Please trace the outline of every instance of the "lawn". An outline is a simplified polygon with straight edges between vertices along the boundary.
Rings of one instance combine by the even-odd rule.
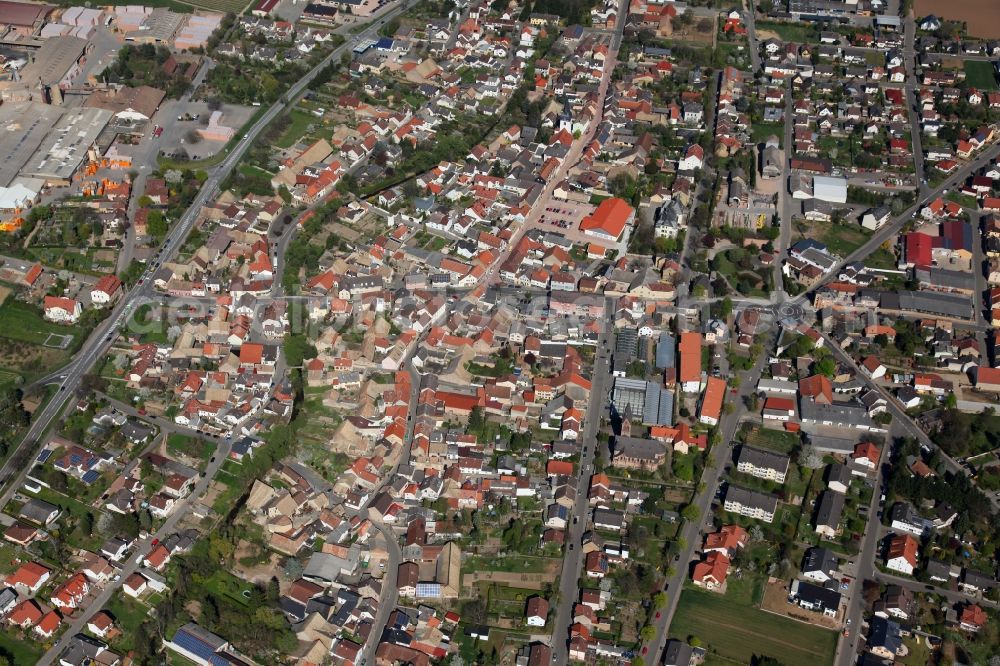
[[[46,321],[39,311],[24,303],[9,298],[0,308],[0,321],[4,321],[4,326],[0,330],[0,336],[40,345],[46,341],[50,333],[61,335],[78,333],[79,329],[60,325]]]
[[[243,492],[244,486],[239,479],[221,470],[215,475],[215,481],[225,487],[220,493],[213,504],[213,509],[216,513],[225,514],[234,506],[235,502]]]
[[[853,224],[837,224],[832,222],[804,221],[806,229],[804,236],[817,240],[825,244],[830,252],[845,258],[866,242],[870,236],[858,226]]]
[[[0,368],[0,386],[5,386],[12,383],[19,377],[20,377],[20,373],[10,370]]]
[[[976,210],[978,207],[978,202],[976,198],[970,195],[964,194],[956,190],[952,190],[945,197],[945,199],[952,201],[964,207]]]
[[[475,572],[484,571],[494,571],[508,573],[544,573],[549,563],[555,561],[549,558],[519,555],[505,558],[493,558],[485,559],[474,557],[464,563],[463,570]]]
[[[836,641],[836,633],[762,611],[747,604],[747,590],[738,587],[725,596],[693,589],[684,590],[671,626],[671,635],[681,640],[693,635],[700,638],[708,651],[733,663],[749,664],[753,656],[771,656],[777,658],[786,666],[813,666],[832,662]],[[733,579],[729,585],[742,583]]]
[[[802,23],[762,22],[757,22],[755,27],[758,33],[767,31],[776,33],[781,40],[787,42],[795,42],[800,43],[813,41],[815,38],[815,31],[810,25]]]
[[[797,447],[800,442],[800,438],[798,434],[785,431],[762,427],[753,429],[747,433],[746,443],[752,446],[773,450],[782,453],[789,453]]]
[[[127,652],[133,648],[133,639],[138,628],[147,616],[149,610],[145,605],[138,601],[119,593],[109,601],[105,607],[115,619],[122,633],[114,642],[114,647],[123,652]]]
[[[876,269],[897,270],[897,261],[895,255],[890,251],[883,248],[879,248],[865,259],[864,263],[870,268]]]
[[[11,630],[5,628],[5,632],[0,632],[0,656],[6,657],[12,666],[33,666],[38,662],[42,655],[42,650],[37,647],[33,642],[19,640],[14,637]]]
[[[207,461],[211,455],[216,449],[216,445],[208,440],[193,437],[179,433],[171,433],[167,439],[167,444],[168,452],[175,455],[183,455],[203,461]]]
[[[231,12],[239,15],[248,4],[247,0],[181,0],[184,4],[188,4],[197,7],[224,13]]]
[[[241,592],[252,590],[253,585],[224,570],[220,569],[211,574],[213,575],[201,582],[201,586],[205,591],[210,592],[220,597],[226,597],[241,605],[248,605],[248,597],[244,596]]]
[[[964,63],[964,69],[966,76],[966,82],[970,87],[974,87],[981,91],[986,90],[996,90],[998,86],[994,71],[993,63],[989,61],[967,60]]]
[[[779,141],[779,148],[782,144],[784,131],[781,124],[759,122],[752,125],[751,132],[751,141],[756,144],[764,144],[771,135],[776,136]]]
[[[277,147],[282,148],[286,148],[290,147],[300,140],[305,134],[309,126],[317,119],[309,113],[298,109],[295,109],[288,114],[289,124],[279,139],[273,144]]]

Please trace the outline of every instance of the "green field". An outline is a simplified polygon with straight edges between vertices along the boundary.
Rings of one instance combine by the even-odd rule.
[[[802,234],[796,234],[796,236],[803,236],[817,240],[825,244],[830,252],[844,258],[868,241],[869,235],[857,225],[845,224],[838,224],[834,222],[802,221],[806,226],[806,232]]]
[[[120,592],[105,606],[105,610],[109,611],[122,631],[121,635],[114,641],[113,647],[123,652],[127,652],[134,648],[133,641],[137,630],[147,616],[150,609],[140,602],[131,598]]]
[[[836,633],[765,612],[730,598],[733,592],[726,596],[694,589],[684,589],[671,626],[671,636],[683,640],[692,635],[700,638],[709,653],[714,653],[730,663],[749,664],[754,655],[775,657],[786,666],[813,666],[832,663],[836,641]]]
[[[14,637],[9,629],[5,629],[5,631],[0,633],[0,656],[6,657],[12,666],[33,666],[38,662],[42,655],[42,651],[33,643],[29,640],[22,641],[18,640]]]
[[[220,597],[225,597],[245,607],[249,604],[249,598],[244,593],[252,590],[254,586],[227,571],[219,569],[201,583],[202,589]]]
[[[982,91],[994,90],[998,88],[997,81],[994,72],[994,68],[992,63],[988,61],[970,60],[964,61],[964,69],[966,76],[966,83],[970,86]]]
[[[182,4],[187,4],[196,7],[224,13],[231,12],[239,15],[248,4],[247,0],[183,0]]]
[[[275,146],[281,148],[287,148],[292,146],[304,136],[309,126],[318,120],[309,113],[298,109],[295,109],[288,114],[289,123],[279,139],[273,143]]]
[[[4,386],[14,382],[19,376],[20,378],[20,373],[12,370],[8,370],[0,368],[0,386]]]
[[[756,428],[747,433],[746,443],[752,446],[769,449],[782,453],[791,453],[800,443],[800,436],[796,433],[788,432],[771,428]]]
[[[0,321],[4,321],[4,326],[0,330],[0,336],[35,344],[44,344],[50,333],[61,335],[77,333],[78,329],[49,322],[44,319],[39,311],[24,303],[9,298],[0,308]]]
[[[757,32],[775,32],[781,40],[787,42],[808,42],[815,39],[815,31],[809,24],[799,23],[795,23],[769,22],[757,22],[755,26]]]
[[[216,448],[216,445],[209,440],[197,438],[179,433],[170,433],[167,439],[167,444],[168,452],[175,455],[184,455],[204,461],[207,461]]]

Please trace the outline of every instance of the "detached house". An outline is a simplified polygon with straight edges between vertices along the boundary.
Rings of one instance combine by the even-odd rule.
[[[889,539],[886,555],[886,568],[908,575],[912,575],[917,565],[918,542],[911,535],[896,535]]]

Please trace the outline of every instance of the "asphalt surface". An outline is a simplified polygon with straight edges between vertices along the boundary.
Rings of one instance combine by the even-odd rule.
[[[869,240],[835,265],[820,284],[794,298],[790,302],[801,306],[823,285],[836,278],[841,269],[852,262],[862,260],[875,251],[885,242],[891,239],[909,223],[922,207],[945,192],[963,184],[970,175],[991,163],[1000,155],[1000,143],[995,143],[980,151],[976,158],[968,162],[945,179],[938,187],[928,190],[925,196],[918,197],[916,203],[908,208],[873,234]]]
[[[854,578],[847,592],[845,615],[846,633],[839,636],[834,659],[835,666],[848,666],[856,662],[858,643],[862,622],[862,615],[865,605],[862,590],[864,581],[871,579],[875,566],[875,558],[882,532],[882,525],[878,517],[881,494],[885,486],[885,478],[881,472],[882,466],[888,462],[888,446],[884,446],[881,453],[879,471],[869,505],[869,517],[860,551],[854,560],[855,564],[853,572]]]
[[[582,536],[588,525],[590,508],[588,496],[589,482],[594,469],[593,464],[599,444],[598,439],[600,422],[608,401],[608,397],[612,352],[615,341],[612,318],[610,314],[605,317],[596,355],[592,376],[592,385],[583,428],[580,438],[583,448],[578,472],[576,497],[567,527],[566,546],[559,582],[559,596],[553,623],[552,653],[553,663],[564,664],[568,662],[568,645],[573,606],[578,601],[580,591],[578,583],[582,568]],[[608,297],[605,301],[605,309],[613,308],[615,300]]]
[[[700,550],[705,525],[715,526],[709,519],[713,501],[721,483],[726,465],[731,460],[733,452],[733,442],[737,428],[748,412],[744,401],[754,390],[769,355],[763,352],[752,370],[740,373],[740,387],[735,394],[731,390],[725,402],[734,405],[733,412],[723,415],[718,428],[720,436],[719,443],[711,448],[702,479],[701,491],[697,493],[693,501],[699,512],[699,518],[694,521],[685,521],[679,533],[679,539],[683,539],[686,545],[671,564],[674,570],[673,575],[669,576],[663,589],[667,595],[667,605],[659,611],[659,618],[653,617],[651,624],[656,630],[653,639],[644,642],[641,649],[647,651],[642,656],[646,664],[659,664],[662,656],[662,651],[669,634],[669,626],[677,609],[684,582],[689,575],[689,569],[695,559],[695,551]]]
[[[166,519],[159,529],[145,539],[139,541],[118,573],[118,578],[111,581],[94,597],[87,601],[86,609],[78,612],[71,621],[62,636],[43,656],[38,662],[38,666],[47,666],[55,662],[58,656],[69,644],[74,636],[85,629],[87,622],[94,613],[104,608],[131,574],[142,569],[141,561],[152,549],[153,540],[162,541],[176,530],[177,525],[193,504],[197,503],[205,492],[215,475],[228,457],[230,450],[230,442],[221,440],[215,454],[205,471],[204,475],[199,477],[192,492],[185,498],[177,503],[173,512]]]

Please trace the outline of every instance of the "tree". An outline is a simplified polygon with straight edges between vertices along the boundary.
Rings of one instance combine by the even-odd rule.
[[[148,215],[147,220],[147,227],[148,233],[156,239],[159,240],[166,236],[168,230],[168,226],[165,218],[162,212],[158,210],[151,210]]]
[[[315,358],[318,352],[315,346],[303,334],[287,335],[283,346],[283,350],[286,358],[286,363],[291,367],[301,367],[305,360]]]
[[[95,523],[94,514],[88,511],[81,516],[81,532],[88,537],[93,535]]]
[[[656,629],[654,626],[647,624],[640,629],[640,636],[643,640],[648,642],[655,638],[656,634]]]
[[[816,373],[829,377],[833,377],[837,369],[836,362],[829,356],[816,363]]]
[[[681,510],[681,515],[684,519],[692,522],[697,521],[700,516],[700,511],[698,507],[693,504],[688,504]]]
[[[733,303],[732,299],[727,295],[721,302],[721,310],[720,312],[721,316],[720,318],[725,320],[730,316],[733,310]]]
[[[480,406],[474,406],[470,412],[468,424],[468,430],[472,432],[480,432],[485,428],[486,423],[483,411]]]
[[[751,666],[784,666],[784,664],[775,658],[770,656],[762,656],[754,655],[751,660]]]
[[[152,516],[148,509],[143,509],[138,512],[139,525],[142,531],[149,531],[152,527],[153,519],[152,521]]]
[[[280,597],[280,586],[278,578],[276,576],[272,576],[268,581],[266,597],[269,603],[273,604],[277,603]]]
[[[661,591],[653,596],[653,604],[654,608],[658,610],[663,608],[666,606],[668,599],[666,592]]]

